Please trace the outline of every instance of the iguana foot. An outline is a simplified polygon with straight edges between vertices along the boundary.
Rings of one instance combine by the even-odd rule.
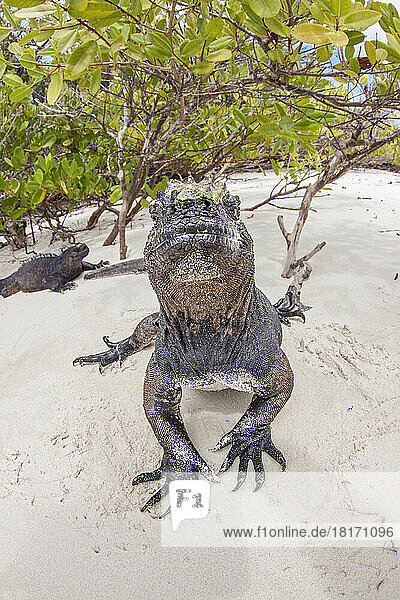
[[[156,335],[158,328],[158,324],[159,312],[147,316],[139,322],[132,335],[118,342],[111,342],[107,336],[103,336],[103,340],[110,350],[96,354],[78,357],[73,362],[74,366],[78,364],[82,365],[95,363],[99,364],[99,369],[101,373],[103,368],[112,363],[119,361],[120,365],[129,356],[140,351],[152,342]]]
[[[51,288],[51,291],[56,292],[63,293],[68,290],[72,289],[76,287],[76,283],[72,282],[68,282],[64,284],[60,284],[56,286]]]
[[[105,261],[101,260],[99,263],[95,263],[94,265],[95,269],[99,269],[110,264],[110,261]]]
[[[239,489],[246,479],[248,466],[250,459],[254,467],[256,485],[254,491],[258,491],[264,483],[265,479],[265,473],[262,458],[262,452],[264,451],[276,461],[281,466],[282,470],[286,470],[286,461],[281,451],[276,448],[271,439],[271,433],[269,425],[260,435],[260,431],[256,432],[243,431],[243,432],[233,430],[224,436],[217,445],[212,449],[215,451],[219,450],[232,443],[230,451],[221,466],[218,475],[228,470],[232,465],[235,459],[239,457],[239,467],[236,486],[233,491]]]
[[[141,508],[141,512],[147,511],[161,501],[169,492],[169,485],[172,481],[184,479],[189,480],[198,479],[200,474],[208,480],[214,482],[218,481],[215,475],[210,468],[199,455],[192,458],[186,458],[183,465],[182,458],[173,458],[165,453],[159,467],[153,471],[139,474],[132,481],[132,486],[142,483],[158,481],[164,478],[164,483],[149,499]],[[169,509],[161,515],[163,516],[169,513]]]
[[[126,357],[133,353],[130,338],[128,338],[119,342],[110,342],[107,336],[103,336],[103,340],[110,349],[110,350],[93,355],[81,356],[74,359],[73,363],[74,367],[78,364],[82,366],[87,364],[98,363],[100,372],[102,372],[102,369],[108,365],[118,361],[121,364]]]
[[[291,325],[289,319],[296,316],[301,318],[304,324],[305,320],[305,316],[303,311],[309,310],[311,307],[303,305],[298,298],[294,292],[289,290],[286,294],[284,298],[279,299],[273,306],[274,306],[278,313],[279,318],[281,322],[289,326]]]

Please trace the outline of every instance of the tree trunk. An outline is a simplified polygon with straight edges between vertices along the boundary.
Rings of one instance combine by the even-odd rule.
[[[127,247],[126,244],[126,236],[125,234],[126,226],[140,210],[141,206],[140,202],[136,203],[136,204],[131,211],[132,206],[138,195],[145,181],[147,171],[142,164],[139,164],[133,176],[133,182],[123,199],[121,208],[117,219],[112,229],[103,243],[103,246],[109,246],[114,242],[118,235],[120,236],[120,260],[126,258]]]

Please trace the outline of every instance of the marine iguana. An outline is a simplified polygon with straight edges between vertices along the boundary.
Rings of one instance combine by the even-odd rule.
[[[7,297],[20,291],[25,292],[32,292],[49,289],[55,292],[63,292],[74,287],[76,284],[71,281],[80,275],[84,271],[97,269],[109,264],[108,261],[102,261],[97,264],[90,263],[82,260],[89,254],[89,249],[87,245],[83,244],[76,244],[63,251],[60,255],[48,253],[38,255],[26,262],[15,272],[9,276],[0,280],[0,293],[3,297]]]
[[[191,478],[200,474],[212,481],[215,475],[189,439],[180,412],[182,387],[203,388],[217,384],[233,389],[254,393],[250,406],[232,430],[224,435],[214,450],[231,447],[218,472],[223,474],[239,457],[239,468],[235,490],[242,485],[246,477],[249,460],[254,464],[256,491],[263,485],[265,478],[262,456],[264,451],[285,470],[286,462],[281,451],[276,448],[271,439],[271,423],[290,397],[293,387],[293,374],[287,358],[281,349],[282,331],[279,317],[303,316],[292,297],[279,301],[276,308],[255,285],[254,276],[255,266],[252,239],[240,217],[240,199],[228,192],[225,185],[204,181],[200,183],[170,181],[165,193],[159,192],[149,208],[153,223],[144,251],[145,264],[151,284],[158,297],[161,310],[144,318],[129,337],[119,342],[112,342],[106,337],[102,338],[110,349],[102,353],[75,358],[73,365],[98,363],[100,368],[140,351],[155,338],[155,349],[147,368],[144,384],[144,411],[155,435],[163,450],[161,464],[154,471],[142,473],[134,478],[132,484],[164,480],[163,484],[140,510],[150,509],[168,493],[169,483],[172,479]]]

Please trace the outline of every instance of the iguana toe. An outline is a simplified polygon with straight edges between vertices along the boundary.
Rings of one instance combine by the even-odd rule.
[[[304,305],[300,302],[299,296],[292,291],[288,290],[284,298],[280,299],[273,305],[277,312],[280,320],[283,324],[290,326],[290,322],[289,319],[296,316],[301,318],[304,324],[306,319],[303,311],[309,310],[312,307]]]
[[[244,482],[247,476],[248,465],[251,460],[254,468],[256,485],[254,491],[258,491],[264,483],[265,479],[265,473],[262,458],[263,450],[280,465],[283,471],[286,467],[286,462],[282,452],[275,447],[271,440],[269,427],[262,435],[254,439],[254,432],[248,433],[243,433],[232,431],[225,435],[214,449],[220,449],[231,443],[233,444],[221,466],[217,474],[222,474],[231,467],[236,458],[239,458],[239,466],[236,486],[232,491],[238,490]]]
[[[196,457],[173,457],[165,453],[159,467],[153,471],[139,474],[132,481],[132,486],[143,483],[158,481],[164,478],[164,482],[157,492],[155,492],[141,509],[142,512],[148,510],[163,499],[168,494],[170,482],[177,480],[189,480],[198,479],[200,475],[213,482],[218,482],[218,479],[207,464],[203,460],[200,456]]]

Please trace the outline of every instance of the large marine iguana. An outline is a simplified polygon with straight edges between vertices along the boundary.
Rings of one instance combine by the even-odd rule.
[[[109,264],[106,260],[96,264],[90,263],[82,260],[89,254],[89,249],[87,245],[83,244],[76,244],[63,251],[60,255],[54,254],[41,254],[24,263],[18,270],[9,276],[0,280],[0,293],[3,297],[7,297],[20,291],[25,292],[32,292],[49,289],[55,292],[63,292],[74,287],[76,284],[71,281],[77,277],[84,271],[97,269]]]
[[[290,397],[293,386],[293,375],[288,360],[280,347],[282,336],[280,317],[303,316],[291,296],[287,302],[279,301],[276,308],[255,285],[253,242],[244,224],[239,219],[240,198],[230,195],[225,186],[204,181],[198,184],[171,181],[165,193],[158,193],[156,199],[150,206],[150,213],[154,223],[147,240],[144,253],[145,264],[151,284],[159,299],[160,311],[143,319],[128,338],[115,343],[104,337],[109,350],[98,354],[75,358],[74,365],[98,363],[100,368],[140,351],[155,338],[155,349],[147,368],[144,384],[144,409],[148,420],[163,450],[161,465],[153,471],[142,473],[134,478],[133,485],[165,478],[164,485],[142,506],[142,511],[151,508],[168,493],[169,482],[174,478],[189,478],[199,474],[212,481],[215,475],[189,439],[180,412],[182,387],[205,388],[217,384],[233,389],[254,393],[250,406],[232,430],[224,435],[214,450],[231,447],[218,473],[224,473],[238,457],[239,467],[236,489],[243,485],[250,460],[254,466],[257,491],[266,479],[261,455],[265,451],[285,470],[286,462],[281,451],[276,448],[271,439],[271,423]]]

